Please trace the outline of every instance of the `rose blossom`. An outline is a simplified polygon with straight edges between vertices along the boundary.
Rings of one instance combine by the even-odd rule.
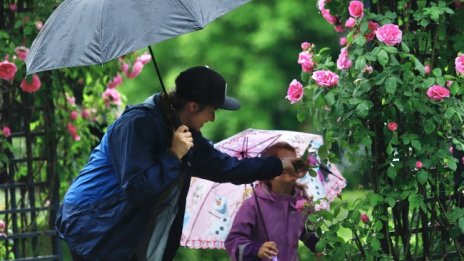
[[[454,83],[453,82],[452,80],[448,80],[447,82],[446,80],[446,86],[448,87],[452,87],[450,86]]]
[[[309,72],[313,70],[314,64],[313,60],[312,59],[312,54],[307,52],[300,52],[299,55],[298,60],[298,64],[300,64],[304,72]]]
[[[350,18],[346,20],[345,25],[345,27],[349,28],[353,28],[356,24],[356,20],[354,18],[350,17]]]
[[[87,109],[83,109],[81,112],[81,117],[84,119],[88,119],[90,116],[90,111]]]
[[[318,0],[317,5],[319,10],[321,11],[325,8],[326,0]]]
[[[339,76],[329,70],[318,70],[313,73],[312,78],[313,79],[315,80],[316,84],[322,87],[332,87],[338,85]]]
[[[303,85],[295,79],[290,83],[290,84],[287,91],[287,95],[285,98],[287,99],[293,104],[300,101],[302,99],[304,92]]]
[[[363,223],[368,223],[370,220],[367,214],[363,213],[364,214],[361,214],[360,218]]]
[[[450,96],[450,91],[446,88],[439,85],[434,85],[430,87],[429,87],[427,91],[427,95],[431,100],[436,101],[440,101]]]
[[[12,12],[16,12],[17,10],[17,4],[13,3],[14,4],[10,4],[9,7]]]
[[[19,60],[23,61],[25,60],[27,55],[29,51],[29,49],[23,46],[19,46],[15,48],[15,52],[17,57],[18,57]]]
[[[426,75],[429,74],[430,74],[431,70],[430,64],[429,66],[427,63],[424,67],[424,70]]]
[[[341,46],[345,46],[347,43],[347,38],[345,37],[341,37],[340,40],[340,44]]]
[[[68,131],[71,135],[73,138],[73,140],[78,141],[80,140],[80,136],[78,134],[76,126],[75,127],[72,123],[68,123],[67,126]]]
[[[122,67],[121,68],[122,70],[128,78],[134,78],[138,76],[141,72],[144,66],[142,62],[136,60],[132,66],[132,68],[130,72],[129,71],[129,66],[127,63],[123,63]]]
[[[145,52],[146,53],[144,53],[136,58],[136,61],[138,61],[142,63],[144,65],[151,61],[151,55]]]
[[[373,21],[369,21],[368,24],[369,33],[366,34],[365,37],[367,41],[369,41],[373,40],[376,34],[376,30],[378,29],[379,25],[379,24]]]
[[[395,122],[389,122],[387,125],[388,129],[393,132],[396,132],[398,127],[398,124]]]
[[[368,73],[369,74],[373,72],[373,69],[371,65],[367,65],[363,68],[362,72],[364,73]]]
[[[17,71],[17,68],[15,64],[8,61],[9,60],[5,60],[1,62],[0,63],[0,79],[3,79],[9,81],[13,80]]]
[[[417,161],[415,165],[416,169],[418,169],[418,170],[422,168],[423,166],[422,162],[421,161]]]
[[[358,18],[363,16],[363,3],[360,1],[354,0],[356,1],[351,1],[348,8],[350,15],[355,18]]]
[[[301,211],[300,212],[305,208],[307,201],[306,199],[300,199],[298,200],[297,201],[295,207],[297,211]]]
[[[339,24],[335,26],[334,25],[334,30],[339,33],[341,33],[345,30],[344,29],[343,25]]]
[[[458,74],[464,74],[464,54],[460,54],[455,60],[455,69]]]
[[[337,60],[337,68],[340,70],[346,70],[352,67],[352,62],[349,58],[349,54],[348,53],[347,48],[343,48],[342,47],[341,52]]]
[[[74,121],[77,119],[78,115],[77,111],[72,111],[70,114],[70,118],[73,122]]]
[[[3,126],[2,133],[4,137],[10,137],[11,135],[11,131],[9,127],[7,126],[5,126],[4,128]]]
[[[119,105],[121,104],[121,100],[119,92],[114,88],[107,88],[103,94],[102,93],[102,97],[106,106],[109,106],[112,102],[112,104]]]
[[[451,146],[449,147],[449,151],[452,155],[454,151],[454,150],[453,146]]]
[[[325,20],[330,24],[334,25],[336,24],[338,19],[336,18],[338,17],[336,17],[331,14],[330,15],[330,10],[326,9],[322,9],[324,10],[321,10],[322,15]]]
[[[387,45],[392,46],[401,42],[402,40],[402,32],[399,28],[398,25],[392,24],[385,24],[376,30],[376,36],[378,40],[386,44]]]
[[[329,210],[329,202],[326,200],[322,200],[324,199],[320,200],[319,204],[316,204],[315,207],[315,211],[325,210]]]
[[[43,22],[39,20],[35,22],[35,26],[38,31],[40,31],[41,30],[43,26]]]
[[[122,76],[118,73],[107,85],[107,88],[115,88],[119,86],[122,82],[123,80]]]
[[[306,51],[312,48],[312,44],[308,42],[303,42],[302,44],[301,42],[301,47],[303,51]]]
[[[31,93],[35,92],[40,89],[41,85],[41,83],[40,78],[36,75],[38,74],[34,74],[30,82],[26,79],[22,80],[21,84],[20,85],[21,88],[24,92]]]

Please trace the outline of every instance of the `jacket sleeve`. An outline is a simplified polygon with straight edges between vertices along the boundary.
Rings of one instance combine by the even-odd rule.
[[[246,200],[242,205],[238,211],[236,215],[230,231],[225,241],[225,247],[229,255],[233,261],[243,260],[244,261],[251,261],[260,260],[257,255],[262,243],[251,240],[251,236],[256,222],[256,214],[255,209],[251,203],[250,200]]]
[[[160,118],[158,119],[142,109],[134,109],[123,114],[115,123],[111,130],[109,138],[109,147],[111,158],[116,174],[120,181],[121,186],[126,193],[129,202],[135,204],[140,204],[156,198],[162,191],[176,180],[179,175],[180,167],[180,161],[173,155],[167,151],[168,137]]]
[[[316,245],[319,240],[319,238],[315,232],[316,231],[310,231],[305,228],[302,233],[300,239],[305,245],[308,248],[314,253],[316,253]]]
[[[243,184],[250,183],[257,180],[268,180],[282,173],[282,164],[280,159],[275,157],[259,158],[250,158],[239,160],[235,157],[232,157],[214,148],[212,144],[208,141],[198,132],[193,132],[194,142],[194,146],[195,150],[193,155],[192,166],[192,176],[196,176],[216,182],[222,183],[226,182],[230,182],[234,184]]]

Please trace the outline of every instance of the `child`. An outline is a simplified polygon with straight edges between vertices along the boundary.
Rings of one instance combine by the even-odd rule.
[[[300,176],[291,175],[285,171],[281,175],[276,177],[269,181],[261,181],[255,189],[254,195],[250,198],[244,201],[237,214],[225,243],[225,247],[234,261],[241,260],[263,260],[294,261],[298,260],[298,255],[297,251],[299,239],[303,241],[308,248],[315,253],[315,246],[319,238],[312,232],[306,230],[305,225],[306,215],[297,209],[297,201],[299,206],[305,199],[309,204],[310,200],[303,188],[296,183],[296,180],[301,177],[304,173]],[[296,151],[289,143],[279,142],[265,149],[261,154],[262,157],[271,156],[276,156],[281,158],[290,157],[296,157]]]

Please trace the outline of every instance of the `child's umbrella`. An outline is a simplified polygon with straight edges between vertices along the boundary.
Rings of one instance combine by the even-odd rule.
[[[225,239],[229,231],[236,213],[243,201],[250,197],[252,193],[252,188],[249,184],[237,186],[230,183],[216,183],[198,178],[192,178],[189,193],[187,197],[186,211],[184,219],[181,241],[181,245],[193,248],[212,248],[223,249]],[[215,144],[215,148],[229,155],[241,158],[257,157],[266,148],[277,142],[286,142],[295,147],[298,156],[301,156],[311,143],[310,152],[317,154],[317,149],[324,143],[321,136],[307,133],[290,131],[248,129]],[[317,202],[316,209],[328,209],[332,201],[338,196],[346,185],[346,181],[340,173],[335,165],[329,163],[326,167],[329,172],[320,170],[319,166],[314,167],[318,176],[314,177],[307,174],[297,181],[307,186],[307,191]]]

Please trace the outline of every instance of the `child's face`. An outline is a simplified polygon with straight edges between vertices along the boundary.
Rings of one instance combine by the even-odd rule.
[[[291,175],[284,170],[280,176],[277,176],[271,180],[272,185],[273,184],[278,183],[284,183],[291,184],[295,183],[298,178],[297,176]],[[290,150],[284,149],[279,151],[278,151],[277,155],[279,158],[292,157],[297,157],[296,153]]]

